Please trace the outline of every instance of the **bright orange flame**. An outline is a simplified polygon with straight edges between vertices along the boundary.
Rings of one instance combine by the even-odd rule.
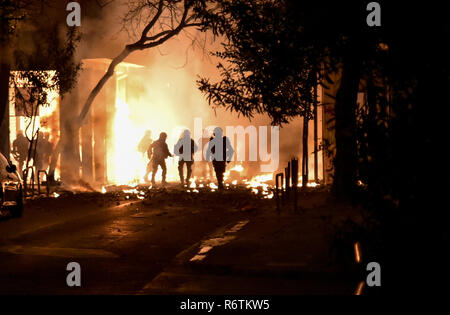
[[[269,189],[272,186],[267,183],[269,182],[273,182],[273,173],[270,173],[266,174],[258,175],[254,177],[249,181],[246,181],[246,184],[247,188],[251,188],[252,192],[255,194],[259,194],[261,190],[261,194],[267,199],[272,199],[274,194],[269,191]]]
[[[359,282],[359,283],[355,292],[355,295],[361,295],[364,287],[365,285],[365,283],[366,282],[363,281]]]
[[[160,132],[164,131],[169,132],[171,126],[167,126],[167,121],[160,119],[157,124],[155,119],[147,125],[137,125],[133,123],[132,117],[129,105],[119,98],[116,100],[116,112],[114,121],[112,146],[109,150],[108,155],[108,182],[121,185],[135,185],[139,183],[143,183],[148,161],[147,155],[138,151],[138,144],[146,130],[151,130],[153,139],[158,138]],[[177,162],[175,158],[166,159],[167,171],[166,181],[174,181],[178,180]],[[167,143],[171,152],[176,139],[168,138]],[[156,178],[157,182],[162,180],[162,173],[159,168]]]
[[[360,248],[360,244],[361,243],[357,242],[354,244],[355,258],[356,262],[359,263],[361,262],[361,255]]]

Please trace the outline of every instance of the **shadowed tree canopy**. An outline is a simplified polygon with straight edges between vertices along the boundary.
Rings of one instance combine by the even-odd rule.
[[[211,27],[216,34],[223,36],[222,51],[212,53],[224,61],[216,65],[221,74],[221,82],[212,82],[206,78],[201,78],[198,82],[201,91],[205,93],[209,102],[215,106],[221,106],[249,117],[256,113],[267,113],[272,119],[274,124],[282,124],[299,115],[311,118],[310,106],[313,102],[313,87],[320,83],[325,82],[326,74],[336,70],[349,36],[361,28],[361,18],[364,14],[364,8],[357,0],[345,6],[331,2],[324,5],[323,3],[286,0],[279,1],[269,0],[256,1],[240,0],[219,1],[220,7],[211,18]]]
[[[382,224],[383,256],[378,255],[377,259],[389,258],[390,267],[396,270],[388,280],[402,287],[411,280],[410,275],[418,271],[413,268],[429,264],[429,256],[417,253],[435,252],[448,247],[448,212],[441,205],[447,203],[449,176],[447,157],[440,149],[448,144],[448,134],[450,67],[448,8],[444,2],[377,1],[381,7],[381,27],[369,27],[366,22],[368,1],[258,1],[230,0],[221,2],[220,24],[212,24],[217,34],[224,36],[223,51],[215,54],[223,60],[218,65],[222,75],[218,83],[202,77],[198,85],[213,106],[221,106],[248,116],[260,112],[268,113],[275,123],[286,122],[294,115],[307,113],[302,108],[308,101],[308,87],[315,83],[302,73],[320,66],[322,72],[322,84],[327,84],[325,74],[335,72],[339,74],[338,88],[334,103],[336,148],[334,159],[334,190],[337,197],[353,201],[362,200]],[[434,275],[416,281],[439,279],[446,271],[448,260],[429,266]],[[282,89],[292,77],[303,88]],[[358,93],[364,93],[368,99],[365,104],[357,104]],[[357,178],[364,180],[364,188],[356,187]],[[405,267],[404,261],[414,261],[413,265]],[[306,90],[306,94],[300,95],[301,90]],[[416,286],[407,289],[416,290]]]
[[[211,16],[215,10],[215,0],[128,0],[123,2],[127,5],[127,10],[121,22],[124,30],[128,33],[131,43],[125,44],[123,50],[116,55],[112,60],[106,72],[100,79],[91,91],[83,105],[80,113],[74,124],[74,129],[78,130],[81,126],[95,99],[107,82],[114,74],[116,66],[126,59],[130,54],[136,51],[150,49],[162,45],[169,40],[177,36],[183,31],[187,29],[194,28],[201,31],[206,31],[205,16]],[[56,166],[56,162],[61,149],[61,141],[58,141],[52,157],[52,161],[49,173],[49,177],[53,177]]]
[[[48,104],[46,91],[52,90],[57,91],[62,97],[75,86],[80,64],[74,61],[75,48],[80,38],[76,28],[66,28],[64,15],[54,13],[60,11],[54,7],[52,1],[40,0],[8,0],[1,3],[0,10],[1,21],[0,28],[0,64],[1,68],[0,75],[0,131],[6,133],[10,125],[5,117],[8,113],[7,106],[9,101],[10,71],[18,70],[15,76],[23,87],[32,91],[37,100],[40,107]],[[9,156],[9,137],[2,137],[0,141],[0,150]],[[42,70],[55,70],[48,73]],[[64,18],[64,25],[60,22]]]
[[[441,4],[430,5],[425,7],[405,1],[392,2],[378,1],[381,7],[381,27],[368,27],[366,19],[369,12],[365,1],[327,1],[263,0],[259,1],[239,0],[218,1],[220,7],[211,18],[211,27],[217,35],[223,36],[222,51],[213,54],[221,59],[217,66],[222,76],[217,83],[203,77],[197,82],[212,106],[220,106],[248,117],[256,113],[267,113],[275,124],[282,124],[299,115],[311,118],[309,110],[312,99],[311,90],[315,84],[329,85],[328,74],[339,73],[338,90],[335,96],[334,117],[336,144],[334,183],[337,197],[350,198],[355,190],[358,176],[359,143],[357,137],[357,97],[361,82],[376,82],[379,91],[392,86],[407,104],[415,99],[413,87],[417,82],[417,75],[427,67],[439,69],[438,62],[448,66],[448,58],[445,58],[444,37],[445,10]],[[392,114],[396,109],[404,113],[404,108],[397,103],[389,105]],[[388,105],[384,102],[378,105],[385,111]],[[416,103],[415,108],[422,108],[423,104]],[[386,122],[379,120],[378,126]]]
[[[75,86],[80,64],[73,61],[76,46],[80,39],[77,29],[61,26],[61,17],[54,12],[58,12],[49,1],[41,0],[27,0],[23,1],[13,0],[2,1],[1,12],[1,38],[2,46],[1,53],[3,62],[8,64],[9,70],[30,71],[18,74],[28,81],[30,86],[39,87],[39,92],[48,89],[56,89],[62,96]],[[37,73],[42,70],[55,70],[54,74]],[[43,99],[43,105],[47,102]],[[36,36],[37,32],[41,36]]]

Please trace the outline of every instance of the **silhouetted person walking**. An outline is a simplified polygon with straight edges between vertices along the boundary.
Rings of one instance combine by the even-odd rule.
[[[146,172],[144,176],[144,181],[148,183],[148,177],[150,173],[152,170],[152,164],[151,160],[152,156],[152,149],[151,144],[152,146],[153,141],[151,137],[151,131],[147,130],[145,134],[141,140],[138,145],[138,151],[144,155],[146,152],[149,161],[146,168]]]
[[[151,179],[153,186],[155,183],[155,177],[159,166],[161,166],[162,172],[162,184],[166,184],[166,178],[167,170],[165,160],[167,157],[172,156],[169,150],[166,142],[167,136],[166,132],[161,132],[159,138],[159,139],[154,142],[149,146],[152,151],[152,157],[151,161],[152,165],[152,179]]]
[[[184,165],[186,165],[187,171],[186,180],[186,184],[189,184],[189,181],[192,174],[192,168],[194,161],[193,154],[198,150],[198,146],[192,138],[189,130],[185,130],[182,135],[182,136],[178,141],[174,147],[174,154],[179,156],[178,168],[181,184],[184,185]]]
[[[198,139],[198,144],[200,145],[201,144],[202,155],[202,159],[195,164],[198,166],[202,176],[204,180],[209,179],[213,177],[213,170],[212,172],[213,167],[211,162],[207,160],[206,159],[206,154],[211,136],[211,132],[210,134],[207,130],[204,130],[201,138]]]
[[[137,147],[138,151],[142,154],[144,155],[148,150],[153,141],[151,137],[152,136],[151,131],[152,130],[146,130],[144,135],[140,141]]]
[[[20,174],[22,175],[24,164],[27,158],[28,154],[29,142],[25,136],[24,136],[22,131],[19,131],[16,138],[13,142],[13,146],[12,153],[17,163],[18,161]]]
[[[218,188],[223,190],[223,178],[225,171],[226,167],[226,163],[230,162],[233,156],[234,152],[229,140],[226,136],[223,136],[223,130],[219,127],[215,127],[213,137],[211,137],[206,154],[207,161],[212,161],[218,183]]]
[[[40,149],[42,157],[42,169],[46,171],[49,165],[51,155],[53,151],[53,145],[51,141],[50,143],[50,135],[47,133],[43,133],[43,137],[41,142],[39,146],[40,146]]]

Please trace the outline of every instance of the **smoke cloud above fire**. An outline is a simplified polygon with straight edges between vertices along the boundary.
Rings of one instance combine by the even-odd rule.
[[[235,113],[231,113],[221,108],[212,108],[197,87],[196,81],[199,76],[211,78],[214,82],[220,79],[216,67],[217,60],[208,53],[220,49],[220,39],[213,40],[212,36],[191,29],[188,34],[184,32],[159,47],[133,53],[124,62],[142,66],[143,69],[128,74],[126,90],[120,98],[116,113],[121,120],[117,122],[117,134],[122,133],[125,138],[116,143],[129,146],[137,144],[147,129],[153,131],[152,138],[157,139],[160,132],[168,132],[169,149],[176,141],[185,127],[193,131],[195,119],[202,119],[203,127],[218,126],[226,130],[226,126],[267,126],[270,131],[271,120],[266,115],[257,115],[250,120]],[[135,41],[122,28],[122,21],[126,8],[116,1],[107,6],[83,15],[81,30],[83,36],[77,51],[78,60],[97,58],[113,58],[121,52],[125,45]],[[281,127],[279,137],[279,164],[282,169],[291,158],[300,156],[301,142],[301,118]],[[85,101],[89,87],[82,83],[78,87],[87,90],[81,92],[79,100],[81,104]],[[247,136],[245,147],[247,157],[249,148]],[[126,148],[115,147],[115,151],[125,150]],[[144,162],[140,161],[141,168],[145,168]],[[197,40],[196,44],[191,43],[193,38]],[[270,153],[270,135],[268,149]]]

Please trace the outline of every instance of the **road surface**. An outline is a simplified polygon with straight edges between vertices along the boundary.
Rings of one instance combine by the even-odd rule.
[[[185,207],[166,205],[159,207],[146,207],[140,200],[103,207],[89,202],[79,211],[65,205],[59,205],[58,213],[50,215],[29,214],[36,209],[28,209],[28,216],[21,218],[0,222],[0,230],[2,234],[0,238],[0,294],[139,294],[144,287],[181,253],[197,244],[215,231],[240,222],[246,214],[217,207]],[[65,269],[70,262],[78,262],[81,268],[81,287],[69,287],[66,282],[67,275],[71,272]]]

